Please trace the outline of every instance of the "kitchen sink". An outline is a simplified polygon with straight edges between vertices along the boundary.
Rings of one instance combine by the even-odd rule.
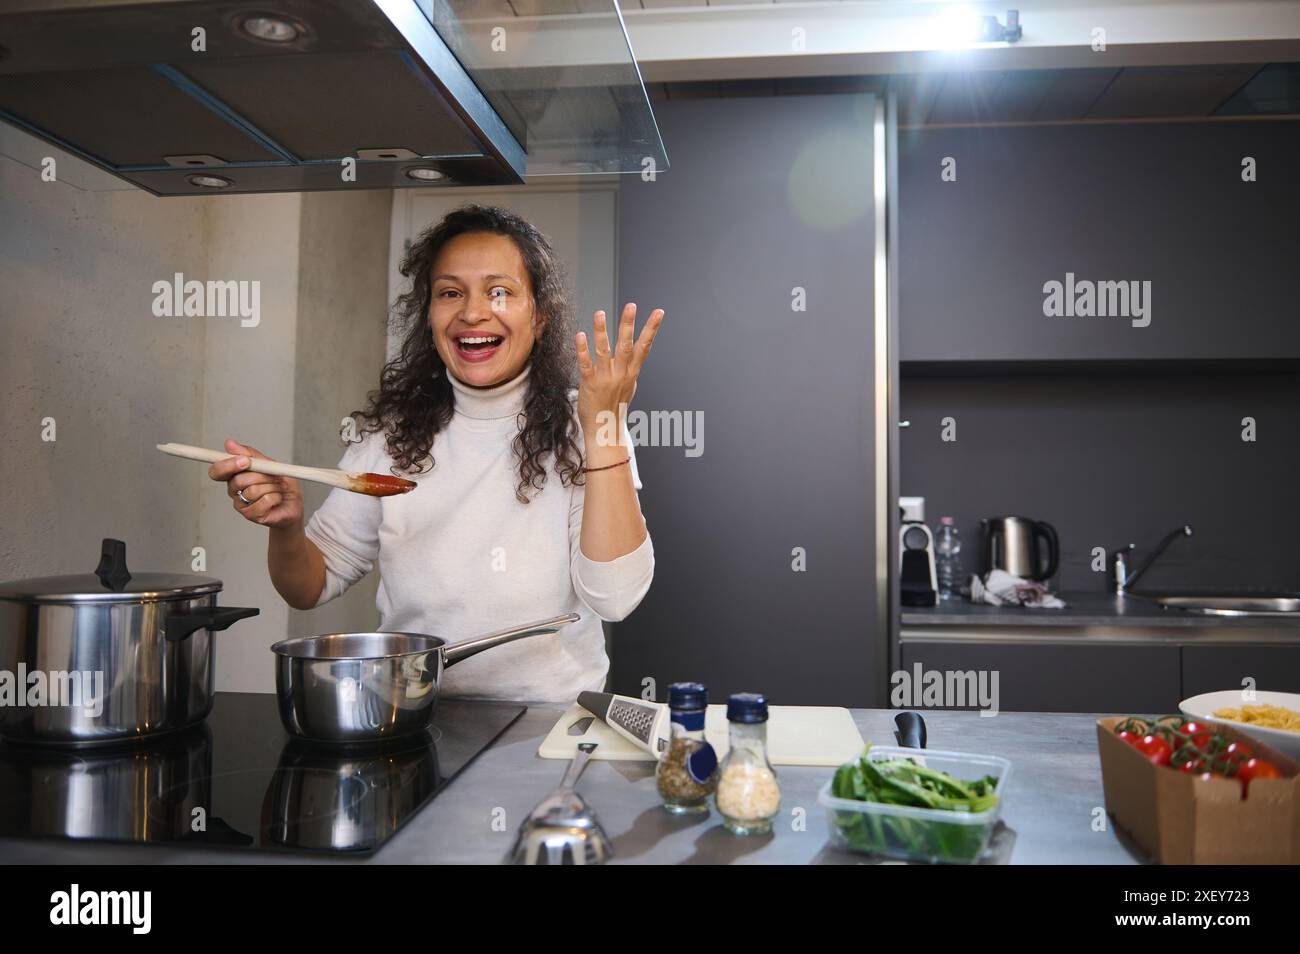
[[[1210,615],[1237,616],[1292,616],[1300,620],[1300,598],[1290,595],[1180,595],[1147,597],[1165,608]]]

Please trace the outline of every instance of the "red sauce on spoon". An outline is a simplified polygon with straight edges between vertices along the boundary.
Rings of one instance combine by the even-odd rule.
[[[378,497],[382,497],[408,493],[418,485],[414,482],[406,479],[393,476],[373,473],[364,473],[352,476],[349,489],[355,492]]]

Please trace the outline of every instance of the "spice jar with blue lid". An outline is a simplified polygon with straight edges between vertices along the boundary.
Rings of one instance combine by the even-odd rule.
[[[678,814],[695,814],[709,812],[708,800],[716,785],[718,760],[713,747],[705,740],[704,729],[708,698],[707,688],[700,683],[682,682],[669,685],[670,737],[668,749],[659,761],[656,772],[657,788],[666,810]]]
[[[727,829],[733,833],[744,835],[769,833],[780,806],[780,790],[775,771],[768,760],[766,730],[768,718],[768,705],[766,697],[757,693],[738,693],[729,697],[727,711],[729,726],[729,750],[719,769],[716,791],[716,805]]]

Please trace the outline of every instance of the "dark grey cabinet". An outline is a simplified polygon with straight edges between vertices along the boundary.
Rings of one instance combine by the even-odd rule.
[[[955,640],[951,642],[904,642],[901,646],[902,667],[911,676],[916,663],[925,671],[956,672],[997,672],[1001,709],[1008,711],[1071,711],[1158,714],[1177,712],[1182,699],[1207,692],[1241,688],[1246,677],[1255,680],[1256,689],[1300,693],[1300,646],[1246,645],[1225,646],[1175,645],[1163,646],[1002,643]]]
[[[1163,714],[1177,711],[1180,696],[1180,652],[1177,646],[1042,644],[974,642],[904,642],[901,647],[902,669],[910,674],[918,662],[924,671],[998,672],[999,709],[1006,711],[1095,712],[1122,714]]]
[[[734,691],[762,691],[776,704],[882,706],[888,634],[877,621],[875,541],[873,283],[875,217],[871,177],[874,99],[870,96],[834,95],[667,100],[654,109],[672,164],[651,183],[630,175],[619,185],[619,302],[637,301],[640,319],[662,306],[667,317],[638,385],[632,412],[689,416],[703,424],[701,454],[679,446],[637,445],[642,507],[655,544],[654,582],[638,610],[611,627],[611,688],[639,696],[651,681],[660,700],[672,681],[697,680],[708,685],[715,701]]]
[[[1256,689],[1286,692],[1300,692],[1300,646],[1187,646],[1182,651],[1183,692],[1186,697],[1208,692],[1242,688],[1244,679],[1252,679]]]
[[[907,130],[899,136],[900,224],[900,355],[903,362],[1079,360],[1300,359],[1300,322],[1296,321],[1294,274],[1300,255],[1300,176],[1300,122],[1226,123],[1174,123]],[[1140,294],[1149,287],[1149,324],[1129,302],[1129,317],[1046,317],[1044,283],[1075,281],[1075,302],[1086,296],[1083,283],[1137,282]],[[1123,311],[1120,287],[1094,285],[1091,293],[1106,295],[1108,311]],[[1242,181],[1242,160],[1255,159],[1257,181]],[[956,181],[942,180],[945,158],[955,162]]]

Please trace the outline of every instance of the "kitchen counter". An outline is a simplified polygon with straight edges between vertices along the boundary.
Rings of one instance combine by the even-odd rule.
[[[905,629],[997,627],[1090,628],[1117,631],[1162,631],[1157,636],[1181,641],[1230,638],[1235,641],[1300,642],[1300,618],[1223,616],[1165,609],[1153,601],[1139,597],[1122,597],[1114,594],[1065,592],[1059,595],[1068,605],[1061,609],[1033,608],[974,604],[964,599],[945,602],[930,608],[902,608],[900,622]]]
[[[0,863],[122,864],[343,863],[499,863],[507,854],[518,826],[529,810],[558,784],[567,763],[535,756],[541,740],[564,710],[560,706],[534,705],[383,848],[365,859],[324,855],[0,839]],[[1142,859],[1139,851],[1107,824],[1107,831],[1093,831],[1094,811],[1104,804],[1094,725],[1097,715],[1008,712],[985,718],[973,712],[926,711],[930,747],[1004,756],[1013,763],[1002,819],[988,860],[1024,864],[1130,864]],[[672,817],[659,806],[652,763],[594,761],[578,785],[614,843],[615,863],[852,864],[875,860],[829,848],[826,819],[815,795],[832,773],[832,768],[776,767],[783,791],[782,810],[772,836],[739,838],[726,832],[717,813],[694,819]],[[864,740],[894,745],[893,710],[852,710]],[[807,821],[804,830],[794,830],[796,816]]]

